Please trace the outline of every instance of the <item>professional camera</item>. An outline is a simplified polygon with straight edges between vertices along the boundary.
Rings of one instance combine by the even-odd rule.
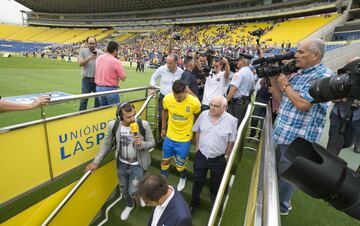
[[[309,94],[314,98],[316,103],[327,102],[333,100],[344,98],[355,100],[360,100],[360,58],[346,65],[338,70],[338,76],[327,77],[312,82],[309,90]]]
[[[97,55],[97,51],[95,50],[93,51],[92,52],[93,55]]]
[[[343,160],[318,144],[307,141],[302,138],[298,138],[291,143],[285,153],[286,158],[291,162],[290,167],[280,175],[287,180],[306,193],[314,198],[323,199],[337,209],[344,212],[353,217],[360,220],[360,174],[355,172],[347,167],[347,163]]]
[[[294,60],[295,54],[294,52],[288,52],[284,54],[281,54],[266,58],[260,58],[254,61],[253,64],[255,67],[257,75],[259,78],[266,77],[272,77],[282,73],[286,75],[296,72],[300,68],[297,68],[295,64],[296,64]],[[285,64],[282,63],[283,60],[291,60],[289,63]]]

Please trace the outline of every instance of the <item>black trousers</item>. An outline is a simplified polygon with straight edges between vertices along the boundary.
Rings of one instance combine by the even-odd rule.
[[[196,207],[200,205],[200,195],[203,187],[206,181],[207,172],[210,168],[210,186],[211,202],[214,203],[225,169],[227,163],[224,155],[219,156],[215,158],[211,158],[207,159],[201,152],[202,151],[198,150],[195,155],[194,164],[193,189],[192,187],[192,197],[190,206]]]
[[[235,100],[233,99],[230,104],[228,110],[228,111],[230,114],[238,119],[238,124],[237,126],[238,128],[242,120],[245,116],[246,111],[247,107],[250,102],[249,100],[243,101]]]

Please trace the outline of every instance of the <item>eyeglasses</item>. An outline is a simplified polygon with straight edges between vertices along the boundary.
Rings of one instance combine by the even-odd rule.
[[[87,43],[90,44],[97,44],[95,43]]]
[[[222,108],[223,106],[222,105],[218,105],[212,104],[210,102],[209,106],[211,107],[218,108]]]

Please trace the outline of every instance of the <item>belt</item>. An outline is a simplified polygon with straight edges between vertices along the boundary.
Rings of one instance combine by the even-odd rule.
[[[236,98],[232,98],[231,101],[232,104],[242,104],[250,102],[250,97],[248,96],[243,96]]]
[[[96,85],[99,87],[104,87],[115,88],[119,88],[119,86],[112,86],[100,85]]]
[[[211,159],[209,160],[215,159],[222,158],[226,155],[224,154],[220,155],[213,158],[208,158],[199,150],[198,150],[202,156],[203,155],[207,160]]]

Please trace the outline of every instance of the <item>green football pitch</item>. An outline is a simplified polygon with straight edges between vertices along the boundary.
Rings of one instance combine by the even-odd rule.
[[[28,58],[18,57],[12,57],[8,58],[0,58],[0,95],[4,97],[25,95],[58,91],[73,94],[81,94],[81,81],[80,68],[78,64],[73,62],[65,62],[54,60],[29,57]],[[149,81],[154,69],[146,69],[144,73],[136,72],[134,67],[125,66],[127,78],[125,82],[121,82],[120,88],[127,88],[145,86],[149,85]],[[40,119],[40,109],[19,112],[1,113],[0,120],[0,127],[2,127],[33,120]],[[67,103],[52,105],[45,107],[46,116],[51,116],[78,111],[79,105],[79,101],[75,101]],[[121,101],[145,97],[144,91],[125,94],[121,96]],[[93,98],[89,100],[88,108],[93,107]]]

